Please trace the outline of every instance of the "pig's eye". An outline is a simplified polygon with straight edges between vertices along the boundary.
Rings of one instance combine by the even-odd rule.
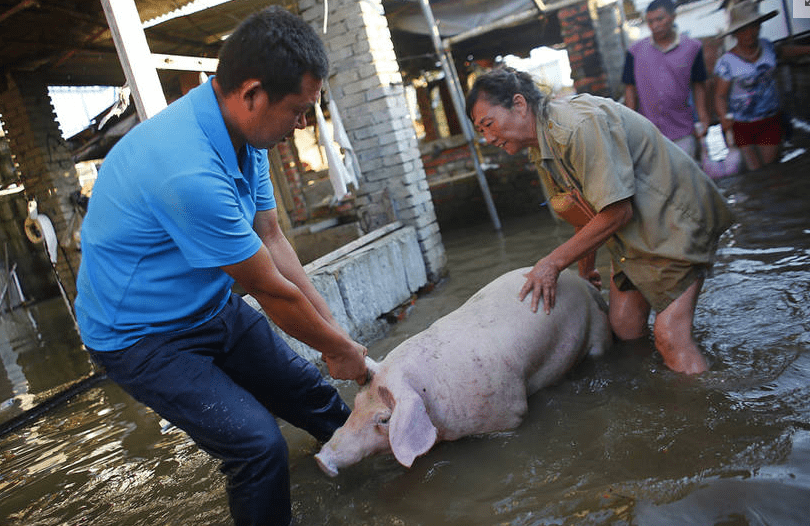
[[[388,424],[390,420],[390,415],[379,415],[377,419],[377,425],[384,425],[382,426],[388,425]]]

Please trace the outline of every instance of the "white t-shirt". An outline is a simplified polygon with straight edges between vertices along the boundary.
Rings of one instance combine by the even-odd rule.
[[[715,73],[720,77],[732,83],[729,95],[729,112],[733,114],[735,121],[750,122],[759,120],[772,116],[779,111],[779,102],[776,75],[777,58],[773,44],[768,39],[759,39],[761,53],[756,62],[751,63],[730,52],[725,53],[717,62],[715,66]]]

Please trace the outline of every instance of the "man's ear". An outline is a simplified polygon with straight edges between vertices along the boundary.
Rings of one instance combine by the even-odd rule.
[[[240,98],[242,102],[248,110],[253,110],[256,103],[256,98],[261,95],[263,90],[261,82],[257,79],[248,79],[242,83],[239,89]]]

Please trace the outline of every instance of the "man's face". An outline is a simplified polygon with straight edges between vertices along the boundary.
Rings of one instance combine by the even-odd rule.
[[[262,92],[257,101],[257,105],[246,136],[247,142],[257,148],[266,148],[270,149],[290,135],[296,128],[303,129],[306,125],[305,115],[314,104],[318,103],[323,80],[317,79],[307,72],[302,79],[300,93],[287,94],[281,99],[271,102],[266,92]]]
[[[655,41],[667,40],[670,36],[673,28],[675,18],[674,14],[670,14],[665,8],[659,8],[646,13],[646,20]]]

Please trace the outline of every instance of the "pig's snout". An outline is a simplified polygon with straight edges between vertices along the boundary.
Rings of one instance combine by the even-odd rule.
[[[322,451],[314,456],[317,463],[320,469],[326,474],[331,477],[336,477],[338,474],[338,468]]]

